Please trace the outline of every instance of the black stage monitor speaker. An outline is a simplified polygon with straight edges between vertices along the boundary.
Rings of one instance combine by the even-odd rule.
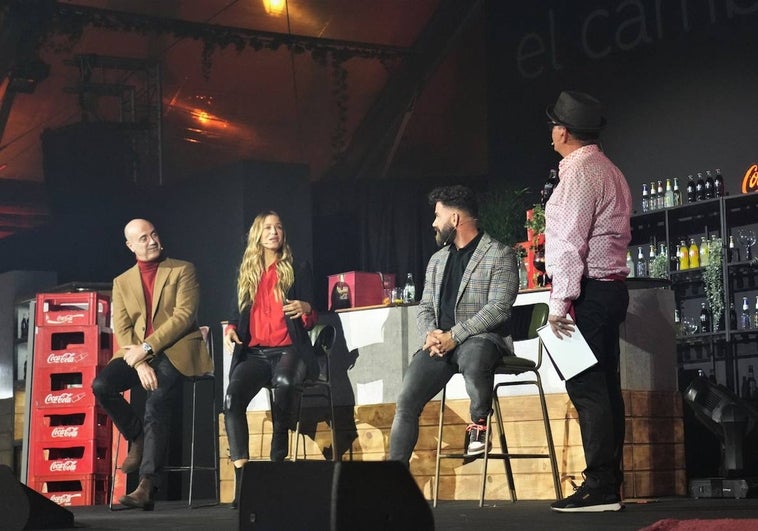
[[[58,529],[74,527],[74,517],[71,512],[48,499],[32,489],[18,482],[12,470],[7,465],[0,465],[0,522],[0,529],[18,531],[25,529],[33,530],[38,529]]]
[[[434,529],[434,520],[429,504],[419,489],[406,466],[399,462],[346,462],[306,461],[273,463],[275,462],[248,462],[244,467],[239,504],[239,530],[306,531],[372,531],[376,530],[397,531],[425,531]]]

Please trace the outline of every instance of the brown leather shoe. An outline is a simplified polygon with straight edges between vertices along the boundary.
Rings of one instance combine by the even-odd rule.
[[[144,434],[142,434],[132,442],[128,454],[122,463],[120,468],[124,474],[128,474],[139,471],[143,454],[144,442]]]
[[[120,497],[119,503],[124,506],[134,508],[140,508],[146,511],[152,511],[154,507],[153,493],[154,493],[153,483],[150,478],[144,477],[140,481],[136,489],[130,493]]]

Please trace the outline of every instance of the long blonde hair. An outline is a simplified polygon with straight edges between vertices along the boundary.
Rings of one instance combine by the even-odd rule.
[[[276,216],[281,223],[281,217],[274,211],[263,211],[256,216],[248,233],[247,246],[244,252],[239,270],[238,283],[238,307],[240,311],[255,300],[257,290],[265,269],[264,247],[260,243],[264,228],[265,219],[269,216]],[[287,293],[294,283],[293,257],[290,246],[287,242],[286,230],[282,227],[282,242],[277,254],[276,268],[277,272],[277,282],[274,289],[274,294],[276,298],[283,301]]]

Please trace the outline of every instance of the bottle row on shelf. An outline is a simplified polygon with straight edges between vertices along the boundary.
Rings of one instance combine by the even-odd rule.
[[[714,177],[709,169],[704,174],[698,171],[696,179],[692,174],[688,175],[688,181],[686,187],[686,195],[683,195],[679,187],[679,178],[665,179],[665,189],[663,180],[654,181],[642,185],[642,213],[679,206],[685,204],[724,196],[726,192],[723,178],[720,169],[716,169]]]
[[[722,244],[714,233],[710,238],[706,236],[700,236],[700,244],[698,244],[695,237],[689,238],[689,246],[683,238],[670,254],[667,243],[660,243],[657,251],[655,244],[650,244],[647,253],[644,246],[637,246],[636,261],[633,257],[632,249],[627,250],[626,264],[630,271],[629,277],[666,277],[669,271],[682,271],[709,266],[711,252],[722,251],[719,248]],[[738,240],[743,247],[742,251],[736,244],[734,235],[730,235],[725,251],[727,263],[736,263],[744,260],[749,261],[753,258],[752,247],[756,242],[756,236],[755,231],[748,229],[738,231]]]
[[[722,315],[716,323],[711,313],[705,302],[702,302],[700,312],[698,316],[690,316],[682,317],[679,308],[675,309],[674,319],[676,331],[679,336],[711,333],[725,330],[724,317]],[[738,320],[735,304],[732,300],[730,304],[729,314],[730,328],[734,330],[748,331],[749,330],[758,330],[758,296],[757,294],[754,308],[751,313],[748,297],[743,297],[740,316]]]

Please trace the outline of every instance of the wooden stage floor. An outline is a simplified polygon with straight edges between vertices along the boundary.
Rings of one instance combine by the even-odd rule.
[[[521,530],[541,529],[582,530],[638,530],[664,519],[684,520],[703,519],[754,519],[748,529],[758,529],[758,499],[714,499],[663,498],[651,500],[626,500],[626,510],[618,513],[576,514],[561,514],[550,511],[548,501],[500,502],[479,508],[476,501],[443,501],[433,511],[436,531],[479,531],[508,529]],[[237,512],[230,509],[228,504],[191,509],[179,501],[157,502],[153,513],[135,510],[111,511],[105,506],[71,507],[77,528],[96,530],[135,530],[144,531],[164,529],[180,530],[212,530],[217,531],[237,529]],[[317,526],[307,531],[319,531]]]

